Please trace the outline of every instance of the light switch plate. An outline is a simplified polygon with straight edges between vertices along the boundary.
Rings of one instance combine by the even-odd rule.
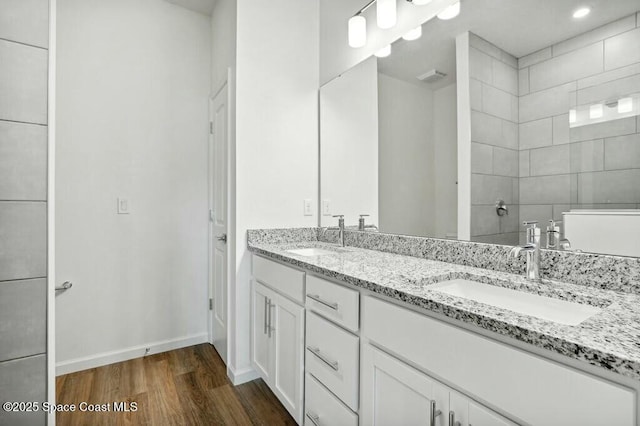
[[[117,213],[120,214],[129,214],[130,210],[129,201],[127,198],[118,198],[117,201]]]
[[[329,199],[323,199],[322,202],[322,215],[325,216],[331,216],[331,203]]]
[[[304,207],[303,212],[304,210],[304,216],[311,216],[313,215],[312,208],[312,200],[310,199],[304,199]]]

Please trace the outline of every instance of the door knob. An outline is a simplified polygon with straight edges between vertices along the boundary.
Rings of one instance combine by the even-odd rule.
[[[225,243],[227,242],[227,234],[223,234],[215,238],[219,241],[221,241]]]

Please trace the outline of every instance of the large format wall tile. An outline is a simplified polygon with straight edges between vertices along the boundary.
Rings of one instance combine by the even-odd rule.
[[[548,146],[552,145],[553,140],[552,125],[552,119],[550,118],[543,119],[519,124],[519,149],[527,149]]]
[[[578,90],[577,93],[577,105],[581,105],[605,101],[605,102],[614,101],[621,97],[636,93],[640,90],[640,74],[636,74],[621,78],[604,83]]]
[[[0,388],[2,392],[1,398],[2,402],[9,401],[36,401],[41,403],[46,401],[46,355],[39,355],[10,361],[0,362]],[[46,420],[45,412],[41,410],[32,413],[6,412],[0,409],[0,425],[23,426],[44,425]]]
[[[519,110],[520,123],[531,121],[563,114],[568,112],[571,105],[575,104],[576,81],[566,84],[526,95],[520,97]]]
[[[47,192],[47,126],[0,121],[0,200],[46,200]]]
[[[471,205],[495,205],[496,200],[502,199],[508,204],[517,204],[517,195],[514,190],[514,179],[510,177],[495,176],[489,175],[472,174],[471,181]]]
[[[493,175],[502,176],[518,177],[519,175],[518,169],[519,163],[518,154],[518,150],[507,149],[495,147],[493,151]]]
[[[570,175],[565,175],[545,176],[520,178],[520,204],[561,204],[570,202]]]
[[[0,38],[41,47],[48,48],[48,38],[49,0],[2,0],[2,13],[0,13]]]
[[[582,173],[578,175],[578,203],[583,204],[591,203],[596,204],[627,203],[637,203],[640,199],[640,173],[640,169],[634,169],[630,170],[610,171],[587,173]]]
[[[41,279],[0,282],[0,361],[45,353],[46,349],[46,279]]]
[[[556,145],[568,143],[570,142],[570,132],[569,113],[553,117],[553,144]]]
[[[43,124],[47,124],[47,81],[48,51],[43,49],[33,47],[7,41],[0,40],[0,95],[0,119]]]
[[[570,173],[570,148],[568,144],[561,145],[535,149],[530,150],[530,176],[536,176],[549,175],[566,174]]]
[[[0,202],[0,281],[44,277],[46,273],[46,223],[47,217],[46,202]]]
[[[640,61],[640,49],[637,47],[640,46],[640,28],[626,32],[611,38],[605,40],[605,69],[609,70],[632,64]]]
[[[557,56],[580,48],[635,28],[635,15],[631,15],[626,17],[599,27],[593,30],[562,42],[558,43],[552,47],[553,55]]]
[[[636,133],[636,117],[629,117],[627,118],[594,124],[571,128],[570,131],[570,138],[571,142],[576,142],[617,136],[628,135]]]
[[[529,79],[530,83],[530,90],[534,92],[560,85],[569,82],[599,73],[603,71],[603,54],[602,41],[589,46],[558,56],[530,67]]]
[[[599,171],[604,170],[604,144],[602,139],[595,140],[576,143],[570,144],[571,150],[571,173],[577,173]]]
[[[640,170],[640,132],[636,134],[606,139],[604,143],[604,167],[606,170],[627,169],[635,168]]]
[[[489,145],[472,142],[471,145],[471,173],[491,174],[493,171],[493,147]]]

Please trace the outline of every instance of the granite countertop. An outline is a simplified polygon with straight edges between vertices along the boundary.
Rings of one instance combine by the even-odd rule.
[[[640,295],[546,280],[541,283],[528,282],[523,276],[467,266],[353,247],[343,247],[317,241],[267,243],[250,241],[248,247],[252,252],[302,268],[319,275],[345,282],[457,320],[591,364],[640,381]],[[565,325],[435,291],[428,285],[456,278],[468,279],[602,308],[599,313],[575,326]],[[298,256],[286,250],[310,247],[324,248],[336,253],[322,256]]]

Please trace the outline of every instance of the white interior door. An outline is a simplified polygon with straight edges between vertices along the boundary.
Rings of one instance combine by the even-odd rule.
[[[227,260],[228,253],[227,246],[228,220],[227,214],[228,190],[227,178],[228,164],[228,119],[229,113],[228,86],[226,83],[210,101],[210,119],[211,125],[209,143],[209,205],[210,211],[209,234],[209,279],[210,313],[209,335],[210,341],[214,346],[225,363],[227,359]]]

